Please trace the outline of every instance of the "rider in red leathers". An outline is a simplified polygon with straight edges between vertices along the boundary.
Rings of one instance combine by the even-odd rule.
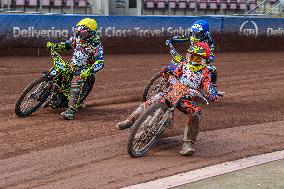
[[[198,42],[191,46],[188,50],[187,61],[180,62],[174,70],[171,70],[166,67],[164,71],[176,77],[169,77],[168,83],[178,82],[182,83],[186,87],[198,90],[202,90],[205,97],[210,101],[218,101],[219,94],[215,89],[211,82],[210,72],[206,67],[202,61],[202,59],[207,60],[210,55],[210,49],[207,44],[202,42]],[[197,106],[194,98],[189,97],[184,100],[177,106],[178,110],[179,110],[188,116],[188,123],[185,128],[184,132],[183,143],[182,148],[180,152],[183,155],[192,155],[195,151],[192,146],[197,138],[199,127],[199,123],[202,117],[200,107]],[[159,100],[159,94],[156,95],[142,104],[135,110],[132,113],[126,120],[120,122],[116,125],[118,129],[122,130],[123,129],[130,128],[138,118],[145,109],[145,108],[151,104],[155,101]]]

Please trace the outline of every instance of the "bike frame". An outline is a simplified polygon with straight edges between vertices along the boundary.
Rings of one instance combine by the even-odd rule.
[[[63,95],[69,98],[70,94],[70,85],[73,75],[73,71],[71,65],[70,65],[66,63],[58,52],[56,52],[54,48],[51,48],[51,54],[53,61],[53,67],[49,69],[49,70],[47,73],[48,77],[56,84],[60,91]]]
[[[208,100],[198,91],[194,89],[191,88],[187,90],[174,91],[176,92],[171,91],[167,91],[163,96],[160,101],[161,102],[166,104],[168,108],[168,109],[164,114],[160,122],[159,123],[158,130],[154,130],[157,128],[152,128],[154,129],[153,133],[158,134],[162,133],[165,128],[165,127],[169,126],[166,123],[172,120],[173,114],[178,105],[180,104],[182,100],[191,97],[198,97],[205,101],[207,105],[209,104]],[[177,93],[175,92],[180,93],[178,96],[177,95],[174,101],[172,101],[172,96],[173,96]],[[182,85],[180,82],[178,85]]]
[[[176,83],[169,87],[173,88],[169,91],[166,91],[161,100],[161,102],[165,102],[169,107],[169,103],[171,108],[171,109],[175,109],[180,102],[184,99],[187,98],[191,98],[198,97],[200,98],[208,104],[209,104],[208,100],[198,91],[194,89],[190,88],[186,88],[183,84],[179,83],[177,79]]]

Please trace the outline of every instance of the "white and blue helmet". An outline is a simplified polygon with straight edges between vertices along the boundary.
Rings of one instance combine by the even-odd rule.
[[[196,20],[198,21],[194,22],[191,28],[191,31],[196,34],[202,34],[200,35],[204,34],[209,31],[209,24],[204,20]]]

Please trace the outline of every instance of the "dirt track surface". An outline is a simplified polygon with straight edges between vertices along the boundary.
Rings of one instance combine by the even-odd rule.
[[[14,115],[14,104],[21,90],[32,80],[40,76],[41,72],[49,68],[51,64],[49,57],[0,58],[0,95],[0,188],[117,188],[214,164],[226,161],[276,150],[284,149],[284,62],[284,53],[268,53],[232,53],[216,54],[217,59],[215,64],[218,68],[220,80],[219,89],[226,92],[226,96],[219,102],[202,107],[204,117],[201,128],[202,132],[196,144],[197,152],[194,157],[179,157],[180,138],[175,136],[180,135],[186,120],[184,115],[177,113],[175,120],[175,127],[165,133],[168,138],[162,140],[147,156],[137,159],[133,159],[128,156],[126,151],[127,137],[128,132],[116,130],[115,124],[126,117],[138,104],[144,86],[149,79],[169,60],[170,56],[165,54],[123,55],[110,55],[106,57],[106,66],[101,72],[97,74],[95,88],[87,100],[87,107],[79,111],[74,121],[65,121],[59,116],[60,110],[42,110],[26,118],[19,118]]]

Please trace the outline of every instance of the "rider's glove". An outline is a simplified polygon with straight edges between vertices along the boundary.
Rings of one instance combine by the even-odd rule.
[[[54,50],[65,51],[66,51],[67,47],[65,43],[57,43],[47,42],[47,47],[50,51],[51,48],[54,48]]]
[[[223,96],[224,98],[225,92],[219,91],[218,92],[217,90],[217,95],[216,96],[212,96],[210,99],[211,102],[218,102]]]
[[[47,48],[50,49],[55,46],[55,44],[51,42],[47,42]]]
[[[217,90],[217,95],[220,97],[224,97],[225,93],[226,92],[218,91]]]
[[[90,69],[84,69],[86,70],[82,70],[80,74],[80,77],[84,80],[86,80],[91,74]]]

